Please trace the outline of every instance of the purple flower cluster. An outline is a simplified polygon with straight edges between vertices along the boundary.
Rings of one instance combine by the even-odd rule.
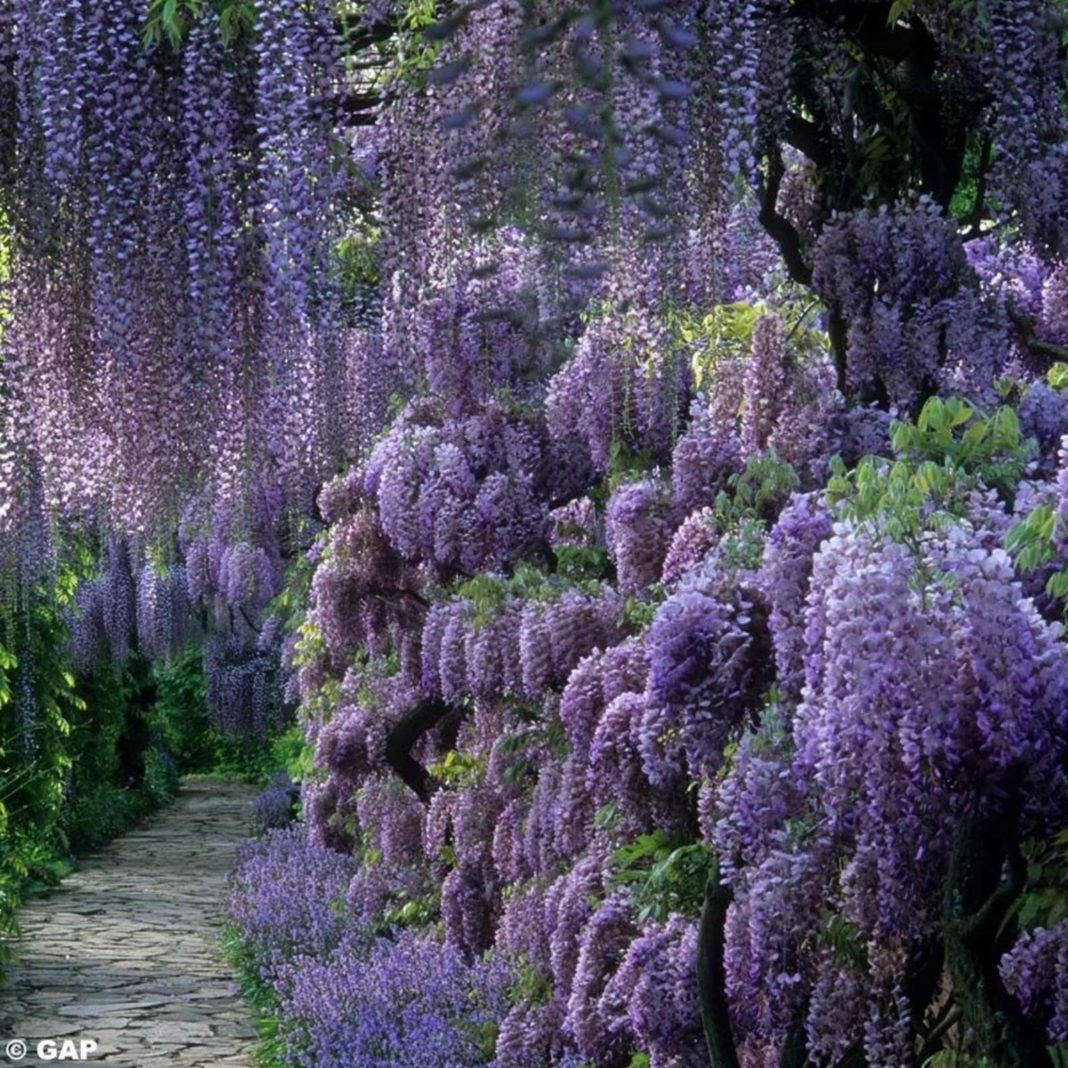
[[[285,771],[281,771],[274,774],[266,787],[252,800],[253,815],[257,828],[262,831],[287,827],[295,818],[295,803],[300,792]]]
[[[799,697],[803,681],[804,626],[804,609],[808,593],[813,559],[820,546],[831,534],[831,519],[815,494],[796,495],[782,511],[767,540],[759,580],[762,591],[770,606],[769,623],[775,654],[778,687],[786,696]]]
[[[377,504],[381,527],[393,548],[408,561],[426,557],[442,569],[470,573],[483,568],[500,567],[535,551],[546,535],[547,500],[569,479],[568,469],[555,464],[554,452],[537,424],[509,412],[502,404],[493,400],[465,418],[443,424],[434,409],[414,408],[393,424],[368,461],[366,488]]]
[[[293,1064],[310,1068],[467,1068],[491,1064],[498,1025],[507,1013],[507,992],[512,977],[500,956],[471,962],[460,951],[428,933],[408,929],[369,942],[366,938],[347,937],[330,956],[299,960],[282,969],[279,981],[288,1054]]]
[[[584,444],[594,468],[601,473],[609,471],[613,450],[622,447],[657,458],[669,458],[685,394],[687,370],[653,315],[635,305],[625,311],[609,308],[589,323],[579,342],[574,356],[549,382],[545,413],[551,435],[560,442],[577,436]]]
[[[835,314],[848,324],[848,380],[855,391],[882,387],[892,403],[906,407],[945,382],[951,371],[979,396],[985,395],[1006,357],[996,324],[985,320],[957,226],[930,200],[915,204],[864,210],[839,218],[823,230],[814,253],[814,287]]]
[[[828,533],[827,520],[809,498],[800,497],[782,516],[765,558],[768,578],[788,566],[800,577],[770,585],[776,651],[800,700],[767,713],[761,730],[743,741],[717,796],[718,823],[702,817],[721,854],[735,900],[727,927],[728,993],[746,1057],[781,1047],[802,1020],[810,1052],[834,1060],[856,1043],[874,1063],[909,1063],[913,1025],[904,990],[911,959],[941,923],[944,881],[959,821],[977,813],[995,815],[1021,793],[1028,798],[1025,820],[1030,833],[1048,834],[1064,801],[1065,648],[1058,625],[1046,624],[1020,589],[1005,552],[986,543],[982,521],[952,523],[913,547],[844,523]],[[820,932],[828,913],[840,917],[863,947],[864,959],[843,958]],[[1005,973],[1027,975],[1027,939],[1016,958],[1006,958]],[[1037,1006],[1023,977],[1017,987],[1022,1004]],[[804,620],[803,642],[793,620]]]
[[[277,982],[289,962],[305,956],[326,959],[340,943],[347,926],[342,906],[356,866],[352,858],[315,845],[308,837],[305,828],[299,824],[284,830],[269,830],[263,838],[244,845],[231,881],[227,912],[237,930],[241,945],[267,983]]]
[[[660,480],[646,479],[638,482],[624,483],[614,491],[606,506],[605,535],[609,552],[615,564],[620,590],[625,593],[638,593],[658,579],[669,547],[672,530],[670,521],[671,503],[667,488]]]
[[[281,721],[281,709],[277,694],[278,676],[278,656],[276,650],[259,648],[241,637],[212,634],[206,640],[204,648],[204,667],[206,683],[206,704],[210,719],[219,729],[231,735],[262,739]]]
[[[690,422],[676,444],[672,458],[672,477],[675,507],[684,514],[714,503],[718,494],[726,488],[728,478],[742,470],[741,445],[731,423],[722,424],[705,404],[695,400],[692,406]]]
[[[733,587],[713,571],[711,575],[696,571],[658,610],[645,638],[649,670],[645,709],[639,730],[643,770],[653,784],[665,788],[676,785],[687,778],[698,781],[718,770],[728,739],[745,725],[746,718],[758,708],[764,684],[761,669],[765,667],[767,653],[763,607],[745,590]]]
[[[1063,921],[1050,928],[1040,928],[1024,933],[1002,958],[1000,964],[1000,975],[1006,986],[1028,1014],[1044,1024],[1049,1044],[1054,1045],[1068,1041],[1068,921]]]

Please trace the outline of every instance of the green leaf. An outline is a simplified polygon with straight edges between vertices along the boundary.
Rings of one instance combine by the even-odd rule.
[[[1068,598],[1068,571],[1060,571],[1051,575],[1047,583],[1047,591],[1053,596],[1060,598]]]
[[[961,403],[954,406],[954,411],[951,418],[950,427],[956,427],[962,425],[972,418],[973,411],[968,405]]]
[[[1058,362],[1053,365],[1047,372],[1047,382],[1053,389],[1062,390],[1068,387],[1068,363]]]

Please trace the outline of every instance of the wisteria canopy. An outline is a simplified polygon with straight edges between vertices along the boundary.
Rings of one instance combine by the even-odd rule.
[[[0,587],[0,742],[11,767],[40,759],[37,726],[48,718],[38,621],[67,575],[51,646],[73,672],[202,650],[207,707],[219,728],[261,744],[295,722],[305,745],[299,819],[288,827],[290,783],[278,779],[257,804],[267,834],[245,850],[232,884],[231,919],[261,981],[275,991],[286,1063],[314,1068],[698,1068],[1031,1068],[1068,1063],[1068,391],[1068,6],[1055,0],[0,0]]]

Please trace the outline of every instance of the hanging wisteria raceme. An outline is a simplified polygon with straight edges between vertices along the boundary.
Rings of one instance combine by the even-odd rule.
[[[602,474],[610,469],[613,449],[645,450],[653,459],[666,459],[670,454],[686,392],[688,370],[678,350],[672,348],[668,336],[650,312],[635,304],[624,310],[609,304],[584,330],[574,357],[549,382],[546,413],[550,433],[559,441],[580,438],[595,469]]]
[[[768,623],[774,648],[777,668],[777,684],[782,693],[791,697],[800,696],[804,678],[805,627],[803,613],[809,591],[814,556],[822,543],[831,533],[831,520],[814,495],[796,495],[781,512],[767,539],[759,579],[760,588],[770,607]]]
[[[1038,928],[1023,935],[1001,961],[1000,972],[1009,990],[1030,1015],[1044,1025],[1049,1043],[1055,1045],[1068,1040],[1068,985],[1064,971],[1068,966],[1068,948],[1065,943],[1067,931],[1065,920],[1051,928]]]
[[[20,4],[6,28],[15,56],[12,76],[18,104],[13,194],[8,197],[12,263],[7,285],[12,321],[5,333],[5,437],[19,453],[20,480],[4,485],[8,511],[32,494],[29,471],[38,470],[49,512],[105,521],[118,530],[162,537],[191,492],[212,483],[230,528],[221,536],[246,541],[260,505],[255,483],[275,482],[283,500],[308,507],[313,488],[361,438],[346,422],[353,408],[333,382],[347,362],[360,367],[370,336],[354,347],[341,313],[333,243],[342,232],[337,207],[345,178],[346,135],[337,102],[345,91],[340,42],[326,5],[266,5],[256,12],[256,42],[233,41],[213,10],[194,20],[180,50],[143,43],[141,4],[57,4],[43,1]]]
[[[749,743],[720,794],[724,817],[714,834],[731,862],[736,903],[727,934],[728,987],[737,999],[738,1026],[752,1050],[779,1048],[802,1021],[810,1047],[833,1059],[859,1041],[875,1063],[912,1063],[901,1045],[900,1028],[911,1029],[906,983],[943,916],[945,879],[972,877],[955,871],[962,820],[1004,820],[1006,807],[1027,825],[1018,831],[1042,835],[1063,801],[1063,645],[1059,627],[1044,623],[1014,581],[1006,554],[977,548],[974,531],[959,525],[926,540],[919,557],[902,543],[876,543],[863,531],[840,525],[816,554],[805,620],[804,688],[793,725],[796,754],[785,738],[772,746]],[[815,933],[827,908],[844,917],[861,937],[869,965],[862,970],[821,951]],[[795,977],[785,991],[782,964],[766,965],[759,955],[771,938]],[[796,820],[816,820],[810,842],[791,841],[787,828]],[[880,633],[870,626],[875,616],[894,623]],[[859,594],[874,616],[852,610]],[[843,983],[852,993],[847,1004],[834,992]]]
[[[892,403],[907,408],[933,391],[961,382],[983,399],[1004,359],[1005,342],[999,335],[999,320],[983,313],[957,228],[932,202],[922,200],[917,204],[863,211],[834,220],[824,231],[815,247],[813,285],[835,315],[848,326],[845,384],[853,391],[883,391]]]
[[[626,483],[615,490],[606,505],[605,536],[608,550],[615,564],[620,589],[625,593],[636,593],[655,582],[661,573],[671,534],[670,497],[666,486],[653,478],[639,482]]]
[[[34,383],[32,435],[70,438],[42,449],[48,505],[106,510],[117,523],[143,528],[159,522],[192,478],[216,462],[218,427],[263,419],[270,430],[241,461],[279,467],[288,500],[307,506],[311,489],[355,435],[345,427],[332,377],[347,359],[333,241],[345,231],[342,207],[351,192],[366,197],[367,182],[382,183],[388,350],[411,352],[420,345],[408,321],[431,285],[450,306],[455,252],[468,250],[467,235],[502,217],[518,218],[541,240],[543,298],[598,261],[616,276],[611,301],[652,307],[676,281],[688,296],[737,291],[713,279],[737,217],[726,193],[735,174],[755,181],[759,157],[770,156],[769,194],[782,183],[778,146],[800,91],[789,71],[822,56],[828,63],[810,92],[827,99],[853,26],[814,11],[784,33],[777,4],[668,5],[664,11],[626,3],[608,14],[549,8],[537,19],[516,3],[487,3],[442,26],[444,45],[426,91],[393,93],[379,125],[366,122],[368,104],[344,55],[345,38],[326,3],[256,5],[254,34],[236,41],[213,10],[193,19],[176,55],[163,43],[143,45],[139,4],[90,5],[36,0],[18,5],[6,25],[17,111],[12,222],[21,319],[37,337],[44,319],[55,323],[62,339],[48,345],[53,374],[23,359],[5,360],[5,373]],[[929,389],[941,364],[978,359],[973,336],[951,336],[974,312],[953,260],[943,193],[916,147],[929,206],[895,208],[890,224],[916,245],[909,270],[932,310],[917,310],[907,291],[886,277],[873,308],[859,290],[835,288],[831,260],[904,263],[903,250],[886,256],[875,215],[822,197],[810,249],[815,284],[852,332],[851,389],[880,385],[901,399]],[[950,86],[1003,143],[996,166],[1049,175],[1060,173],[1053,145],[1059,120],[1042,47],[1048,47],[1046,4],[974,24],[920,3],[909,26],[864,42],[878,58],[896,34],[936,41]],[[603,406],[609,425],[674,425],[673,372],[654,367],[664,355],[649,327],[633,322],[621,331],[639,350],[640,380],[628,403]],[[375,7],[362,11],[356,38],[376,42],[395,13]],[[1023,198],[1044,240],[1059,193]],[[1008,133],[1025,100],[1037,103],[1027,136]],[[829,165],[796,130],[792,136],[816,174]],[[601,465],[605,434],[590,424],[583,433]],[[748,210],[767,224],[781,204],[773,200]],[[827,209],[854,212],[852,239]],[[600,361],[591,354],[571,375],[595,374]],[[504,301],[500,310],[522,318],[524,302]],[[902,322],[904,341],[891,341],[889,320]],[[647,249],[663,277],[638,264]],[[494,305],[476,284],[467,300]],[[859,241],[868,251],[839,249],[842,239]],[[534,205],[552,222],[529,225]],[[767,226],[785,251],[783,227]],[[911,230],[900,213],[918,213]]]
[[[741,729],[760,703],[762,683],[760,669],[768,660],[765,609],[753,592],[740,583],[732,590],[732,578],[717,574],[715,559],[683,580],[678,590],[658,610],[645,638],[649,671],[646,708],[641,728],[641,747],[644,771],[652,783],[665,788],[687,777],[698,782],[716,772],[729,739]]]

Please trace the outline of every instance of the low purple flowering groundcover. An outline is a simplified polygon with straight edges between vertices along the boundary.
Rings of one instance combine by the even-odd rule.
[[[243,960],[276,995],[289,1064],[318,1068],[448,1068],[491,1062],[499,1022],[508,1012],[508,990],[516,977],[499,955],[471,960],[432,930],[397,929],[382,935],[352,925],[346,915],[345,897],[356,868],[349,858],[310,841],[302,824],[268,831],[261,840],[247,843],[232,881],[229,908]]]

